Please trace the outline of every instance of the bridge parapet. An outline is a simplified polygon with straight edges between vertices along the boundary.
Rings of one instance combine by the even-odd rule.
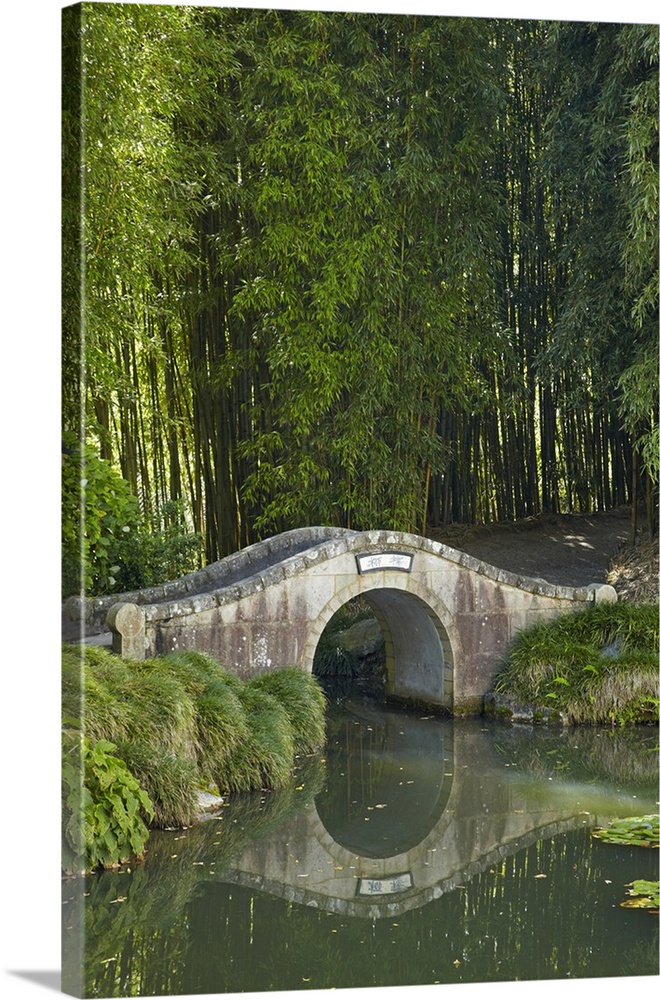
[[[289,531],[253,544],[199,570],[159,585],[122,593],[86,598],[75,595],[65,600],[63,608],[63,638],[76,638],[82,630],[87,636],[105,631],[109,611],[116,603],[130,603],[140,605],[158,605],[227,588],[276,564],[283,559],[316,545],[325,540],[355,533],[347,529],[323,526],[313,526]]]

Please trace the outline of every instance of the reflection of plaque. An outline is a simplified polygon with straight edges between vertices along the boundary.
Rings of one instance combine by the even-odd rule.
[[[361,554],[356,556],[358,571],[361,574],[374,571],[392,569],[410,572],[412,567],[413,555],[408,553],[394,552],[379,552],[381,553]]]
[[[413,887],[412,872],[405,872],[405,873],[372,878],[360,878],[358,882],[357,895],[364,896],[377,896],[388,895],[404,891]]]

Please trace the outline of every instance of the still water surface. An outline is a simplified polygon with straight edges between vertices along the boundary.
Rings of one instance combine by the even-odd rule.
[[[325,754],[300,761],[295,784],[285,791],[233,798],[215,817],[189,830],[153,833],[143,865],[64,882],[64,988],[81,986],[87,996],[112,997],[548,979],[657,975],[658,917],[619,906],[632,879],[658,879],[657,851],[603,844],[593,839],[590,830],[615,818],[657,811],[657,729],[548,731],[474,720],[451,721],[353,700],[331,709]],[[79,962],[84,971],[84,984],[74,982]]]

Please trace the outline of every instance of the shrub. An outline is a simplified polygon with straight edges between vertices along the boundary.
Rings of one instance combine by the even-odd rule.
[[[200,567],[203,544],[202,534],[191,531],[187,523],[184,502],[169,500],[143,519],[137,531],[126,536],[119,564],[115,568],[115,589],[126,591],[156,585],[182,576]]]
[[[658,606],[625,604],[599,604],[584,611],[567,614],[518,633],[509,647],[503,667],[495,682],[495,690],[511,696],[520,702],[560,711],[570,723],[617,723],[657,721],[658,697]]]
[[[128,484],[108,462],[97,457],[90,446],[75,444],[72,453],[65,461],[62,470],[62,582],[63,596],[84,591],[90,594],[112,592],[116,582],[111,569],[122,563],[122,550],[126,543],[126,536],[137,530],[140,520],[139,505]],[[84,520],[80,515],[84,508]]]
[[[166,501],[156,510],[142,515],[138,501],[129,484],[109,462],[98,457],[91,446],[69,441],[73,446],[62,468],[62,597],[83,592],[88,595],[117,593],[154,585],[179,577],[199,567],[202,549],[202,535],[189,530],[183,501]]]

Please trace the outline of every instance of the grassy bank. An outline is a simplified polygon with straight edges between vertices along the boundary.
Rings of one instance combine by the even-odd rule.
[[[319,750],[325,739],[325,699],[314,677],[296,669],[281,670],[243,683],[208,656],[195,652],[183,652],[140,662],[124,660],[101,648],[69,646],[63,650],[63,774],[64,866],[67,872],[111,865],[142,853],[150,827],[185,827],[197,820],[199,788],[225,793],[282,788],[293,776],[295,756]]]
[[[518,633],[509,647],[503,667],[496,680],[494,688],[496,695],[503,695],[521,705],[532,705],[539,714],[556,718],[570,724],[616,724],[658,722],[658,604],[597,604],[585,611],[568,614]]]

